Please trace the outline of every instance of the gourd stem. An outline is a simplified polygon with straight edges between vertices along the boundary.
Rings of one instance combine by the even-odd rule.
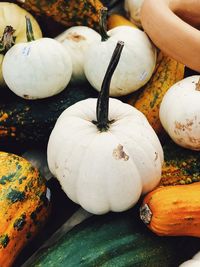
[[[35,40],[33,31],[32,26],[32,24],[30,18],[27,16],[25,16],[26,20],[26,31],[27,41],[30,42]]]
[[[106,7],[102,7],[100,10],[100,15],[99,24],[100,28],[101,40],[104,41],[108,40],[109,38],[108,34],[107,33],[107,17],[108,9]]]
[[[15,43],[16,36],[15,38],[13,35],[15,31],[12,26],[6,26],[4,30],[3,35],[0,41],[0,54],[5,54]]]
[[[96,111],[97,121],[96,125],[101,132],[103,131],[107,131],[109,127],[108,112],[109,114],[109,97],[110,85],[113,74],[118,64],[121,54],[122,50],[124,46],[124,42],[120,41],[117,44],[112,56],[103,81],[97,102],[97,107]]]
[[[198,81],[196,84],[196,90],[199,91],[200,91],[200,77]]]

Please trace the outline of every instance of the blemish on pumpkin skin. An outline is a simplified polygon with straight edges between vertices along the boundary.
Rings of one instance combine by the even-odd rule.
[[[66,39],[71,40],[77,42],[79,42],[87,39],[82,35],[79,34],[75,32],[71,33],[69,33],[67,37],[66,38]]]
[[[120,143],[117,148],[113,150],[113,157],[117,160],[121,160],[121,159],[125,161],[128,161],[129,160],[129,156],[123,151],[123,147]]]
[[[191,126],[195,123],[194,122],[193,120],[186,120],[186,123],[184,124],[177,121],[175,121],[175,133],[178,131],[186,131],[184,130],[190,131],[192,130]]]
[[[155,160],[154,158],[155,162],[158,158],[158,154],[159,153],[155,152]]]

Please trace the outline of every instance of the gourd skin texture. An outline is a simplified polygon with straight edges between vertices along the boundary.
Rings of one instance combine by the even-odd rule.
[[[49,208],[49,201],[46,196],[47,190],[44,179],[40,175],[39,173],[29,162],[22,158],[15,155],[3,152],[0,152],[0,216],[1,214],[0,221],[1,226],[0,229],[0,266],[5,267],[10,267],[19,253],[28,242],[38,231],[46,221],[48,217],[50,209]]]
[[[99,24],[99,19],[98,14],[103,5],[102,5],[101,1],[97,0],[79,0],[71,1],[61,0],[57,1],[41,0],[40,1],[36,0],[17,0],[17,2],[21,3],[25,9],[29,10],[38,15],[43,15],[51,17],[56,21],[68,27],[76,25],[86,25],[92,28],[98,29]]]
[[[112,52],[116,44],[119,40],[123,41],[125,44],[119,63],[116,69],[111,82],[110,93],[111,96],[120,96],[125,95],[137,90],[145,84],[151,77],[155,67],[156,61],[156,51],[145,33],[138,29],[134,28],[130,26],[118,26],[113,29],[109,30],[107,34],[110,36],[107,41],[103,41],[93,44],[86,54],[86,58],[84,68],[86,77],[91,84],[96,90],[100,91],[105,72],[109,62],[111,58]]]
[[[159,113],[160,105],[165,94],[169,89],[173,85],[184,78],[184,72],[185,68],[184,65],[169,57],[161,52],[159,52],[158,59],[161,58],[159,63],[157,65],[154,73],[149,82],[144,86],[142,91],[137,98],[135,102],[135,95],[128,97],[128,103],[132,105],[142,112],[147,118],[149,122],[157,134],[162,134],[164,131],[159,118]]]
[[[155,133],[142,113],[116,99],[110,99],[109,114],[109,121],[115,120],[110,126],[109,130],[101,133],[92,121],[96,119],[96,99],[89,99],[77,103],[64,111],[58,119],[56,124],[50,136],[48,147],[48,163],[50,170],[60,182],[63,189],[70,199],[79,204],[88,211],[97,214],[102,214],[110,211],[123,211],[133,206],[138,200],[141,194],[150,191],[159,183],[161,174],[161,168],[163,161],[163,153],[161,145]]]
[[[49,38],[44,38],[27,43],[18,44],[12,47],[5,55],[2,68],[5,81],[9,88],[18,96],[28,99],[37,99],[52,96],[64,90],[70,80],[72,72],[72,65],[70,56],[64,47],[56,40]]]
[[[200,76],[196,75],[186,78],[172,86],[169,91],[165,94],[160,107],[160,112],[159,114],[161,122],[164,128],[174,142],[183,147],[195,150],[200,150],[200,108],[199,104],[200,98],[200,91],[197,89]]]
[[[181,185],[161,187],[149,193],[144,199],[142,209],[146,204],[151,212],[147,226],[155,233],[162,236],[187,236],[200,237],[200,197],[199,193],[200,187],[200,182],[187,185]],[[142,213],[145,215],[147,213]]]
[[[101,39],[101,37],[97,32],[90,28],[85,26],[75,26],[68,29],[64,32],[55,38],[55,39],[63,44],[66,48],[70,55],[72,60],[73,70],[72,75],[71,82],[81,83],[86,81],[86,77],[85,76],[83,67],[85,59],[85,54],[87,50],[92,44],[93,42],[102,40]]]
[[[37,22],[30,13],[29,13],[25,10],[21,8],[17,5],[12,3],[4,2],[0,2],[0,36],[2,37],[5,27],[9,25],[13,27],[15,31],[14,36],[16,37],[15,42],[15,43],[26,42],[27,40],[26,33],[26,29],[25,16],[29,17],[31,21],[35,39],[41,38],[42,37],[42,33],[40,28]],[[5,84],[2,74],[2,67],[3,55],[0,54],[0,86],[6,85]]]

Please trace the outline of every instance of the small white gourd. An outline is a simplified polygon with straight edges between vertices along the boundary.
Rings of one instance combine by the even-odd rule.
[[[26,17],[27,21],[27,29],[29,42],[16,44],[8,51],[4,57],[2,68],[3,77],[8,87],[17,95],[26,99],[37,99],[49,97],[57,94],[66,88],[71,78],[72,72],[72,64],[70,56],[66,49],[56,40],[49,38],[41,38],[37,40],[34,40],[30,19]]]
[[[186,78],[173,85],[167,92],[163,98],[160,106],[160,110],[159,114],[162,125],[174,142],[183,147],[188,148],[194,150],[200,150],[200,94],[200,75],[195,75]]]
[[[55,38],[56,40],[60,42],[65,46],[71,57],[72,61],[73,70],[72,75],[71,82],[78,83],[82,83],[86,81],[88,81],[87,80],[84,73],[84,67],[83,69],[85,58],[85,54],[88,49],[92,44],[93,42],[100,41],[101,37],[99,33],[98,33],[94,30],[86,26],[75,26],[68,29],[64,32]]]
[[[139,29],[128,26],[118,26],[106,32],[105,28],[106,20],[106,9],[102,9],[101,23],[102,41],[93,43],[87,53],[86,53],[84,69],[86,77],[90,83],[96,90],[100,91],[102,82],[113,50],[119,40],[121,40],[125,43],[123,51],[118,65],[111,81],[110,94],[112,96],[121,96],[126,95],[135,91],[142,87],[142,86],[148,82],[152,75],[156,64],[156,50],[145,33]]]
[[[59,181],[64,191],[70,199],[79,204],[86,210],[95,214],[102,214],[111,211],[121,212],[130,208],[139,200],[142,193],[146,193],[153,189],[159,183],[161,176],[161,171],[163,160],[163,151],[161,145],[157,136],[144,115],[136,109],[116,99],[109,98],[109,91],[111,78],[119,60],[123,44],[118,43],[105,76],[102,86],[102,89],[98,99],[89,99],[81,101],[73,105],[64,111],[58,119],[49,139],[47,152],[48,164],[51,172]]]

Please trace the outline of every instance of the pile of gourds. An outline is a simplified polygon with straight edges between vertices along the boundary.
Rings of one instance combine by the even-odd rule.
[[[99,266],[105,262],[105,266],[125,266],[127,260],[131,265],[146,266],[171,266],[176,256],[172,249],[177,240],[181,243],[179,253],[189,244],[188,239],[165,239],[155,236],[187,236],[200,237],[200,171],[199,167],[200,131],[199,99],[200,101],[200,75],[195,75],[185,78],[185,64],[195,70],[199,70],[198,63],[189,61],[187,56],[180,59],[180,52],[175,55],[171,51],[172,47],[167,43],[163,49],[163,40],[157,40],[158,27],[154,26],[156,18],[148,10],[155,1],[146,1],[124,0],[126,17],[121,14],[109,14],[107,9],[99,0],[59,1],[18,1],[16,3],[0,2],[0,149],[15,152],[16,147],[23,146],[23,150],[37,145],[45,147],[49,169],[52,175],[57,178],[67,197],[90,213],[98,215],[110,212],[122,212],[117,215],[109,214],[87,222],[63,237],[59,242],[44,252],[31,266]],[[0,233],[0,266],[13,266],[15,259],[31,238],[35,236],[48,219],[51,209],[51,193],[39,171],[22,157],[4,152],[0,152]],[[43,37],[40,22],[48,17],[56,21],[58,28],[63,30],[58,35],[47,31]],[[158,0],[161,8],[174,11],[170,4],[166,7],[166,1]],[[190,246],[192,253],[197,253],[199,241],[194,239],[195,249]],[[80,245],[79,255],[75,255],[74,246]],[[91,234],[91,243],[83,241]],[[177,264],[189,258],[179,257]],[[96,251],[102,247],[102,258]],[[120,232],[117,242],[113,241],[115,236]],[[139,250],[140,242],[146,252]],[[144,227],[143,221],[153,233]],[[152,254],[157,260],[150,261]],[[94,247],[92,254],[87,250]],[[192,261],[197,262],[198,255]],[[120,245],[128,250],[121,250]],[[95,242],[102,238],[103,242]]]

